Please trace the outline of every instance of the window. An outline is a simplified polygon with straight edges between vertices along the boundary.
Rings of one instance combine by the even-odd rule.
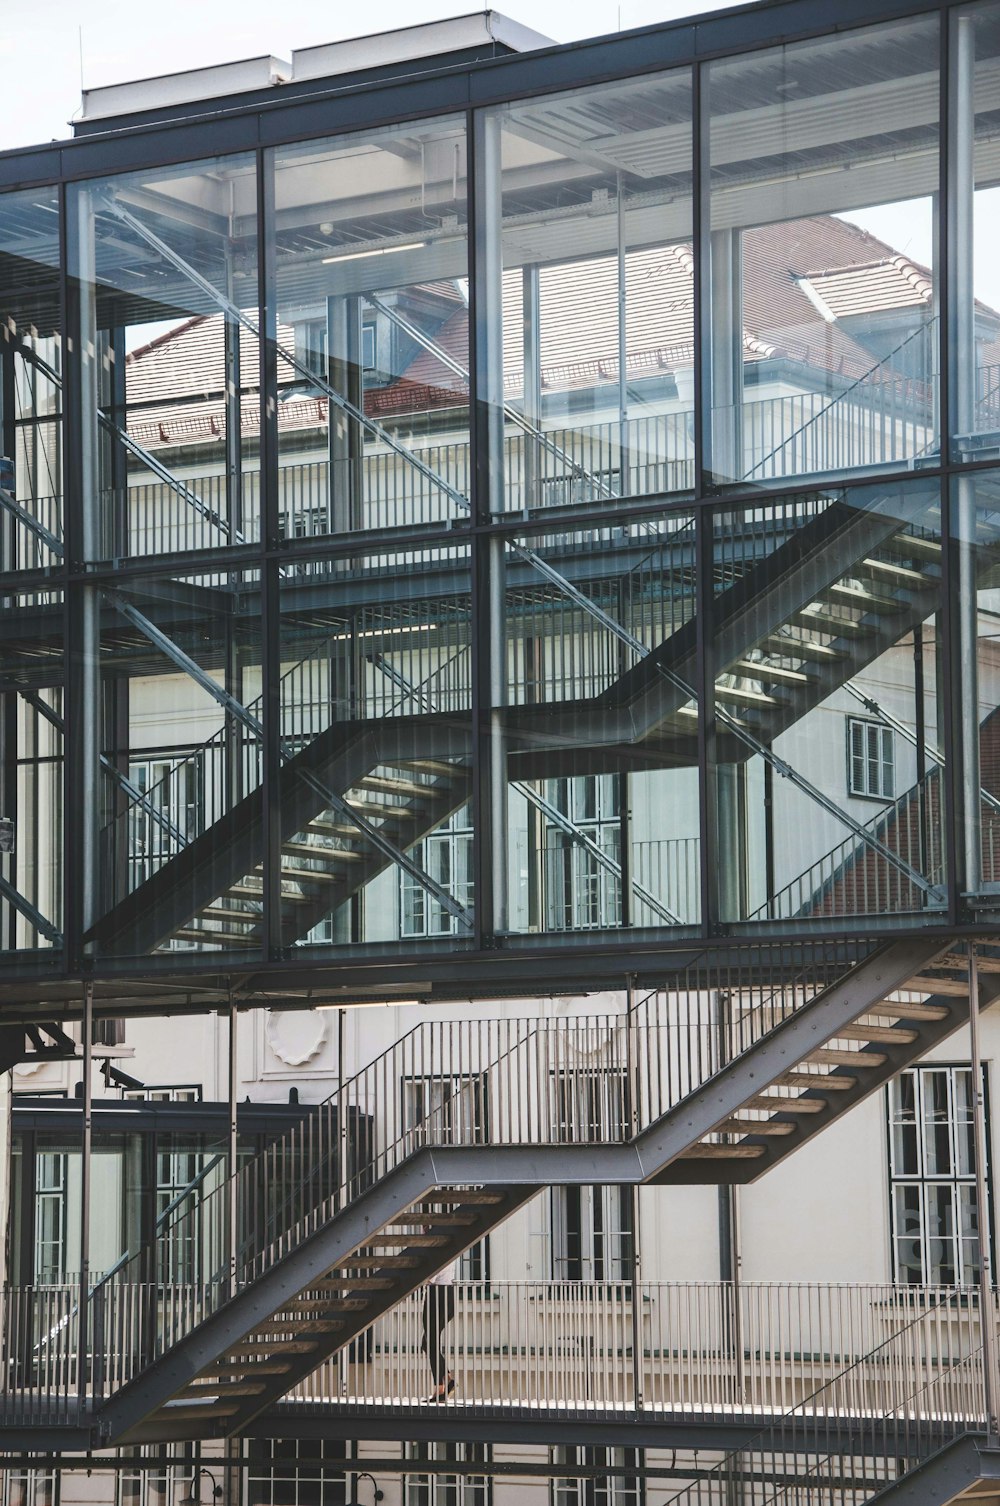
[[[452,1140],[456,1143],[488,1143],[488,1109],[485,1079],[447,1075],[405,1079],[401,1085],[403,1126],[407,1131],[433,1115],[435,1139]],[[460,1259],[459,1280],[466,1282],[489,1280],[488,1235],[465,1251]]]
[[[202,1087],[198,1084],[166,1084],[164,1085],[146,1085],[141,1088],[122,1090],[123,1100],[146,1102],[200,1102],[202,1098]]]
[[[597,1282],[629,1280],[632,1273],[632,1195],[630,1187],[613,1185],[555,1187],[551,1188],[551,1257],[553,1280]],[[558,1139],[563,1143],[623,1138],[628,1124],[627,1084],[623,1073],[599,1067],[590,1071],[553,1073],[552,1090],[556,1096],[554,1122]]]
[[[462,1463],[483,1463],[483,1475],[451,1475],[447,1474],[407,1475],[404,1480],[403,1506],[492,1506],[492,1477],[487,1471],[492,1462],[491,1446],[485,1444],[456,1442],[418,1443],[406,1443],[407,1459]]]
[[[189,1284],[200,1280],[200,1202],[205,1190],[203,1182],[196,1188],[191,1187],[202,1171],[205,1158],[202,1148],[185,1144],[174,1136],[165,1134],[158,1144],[156,1155],[156,1217],[160,1219],[173,1204],[177,1206],[157,1244],[159,1262],[158,1279],[163,1284]],[[178,1201],[190,1189],[191,1196]]]
[[[36,1282],[41,1285],[59,1284],[66,1279],[66,1259],[67,1153],[54,1150],[43,1150],[38,1153],[36,1161],[35,1210],[34,1228],[35,1236],[34,1272]]]
[[[550,1486],[551,1506],[642,1506],[645,1498],[644,1481],[640,1475],[627,1471],[636,1471],[644,1466],[644,1451],[618,1448],[584,1448],[572,1446],[556,1446],[551,1453],[551,1463],[556,1472],[561,1464],[594,1471],[585,1475],[560,1478],[554,1472]]]
[[[893,730],[881,723],[851,716],[847,721],[848,744],[848,794],[864,798],[891,800],[894,796],[895,773]]]
[[[145,798],[145,803],[133,802],[129,808],[129,888],[134,890],[203,830],[205,799],[202,756],[200,752],[194,755],[184,753],[132,761],[129,770],[130,781]]]
[[[594,854],[555,823],[545,822],[545,852],[547,929],[572,930],[600,928],[620,924],[621,894],[619,879],[595,859]],[[545,798],[600,850],[619,863],[620,826],[617,776],[597,775],[551,780],[546,785]]]
[[[928,1066],[905,1071],[889,1085],[890,1168],[892,1235],[894,1279],[901,1284],[972,1285],[979,1277],[979,1216],[975,1188],[974,1135],[971,1069],[963,1066]]]
[[[174,1501],[187,1498],[196,1466],[193,1461],[191,1444],[170,1446],[158,1444],[141,1446],[126,1452],[125,1460],[133,1459],[137,1466],[133,1469],[124,1468],[116,1474],[115,1506],[171,1506]],[[189,1461],[181,1464],[167,1462],[168,1453],[175,1457],[180,1453],[187,1454]],[[207,1479],[204,1499],[208,1499],[209,1492]]]
[[[10,1465],[0,1468],[0,1506],[59,1506],[61,1477],[59,1471],[39,1466],[18,1467]]]
[[[297,1439],[251,1440],[247,1474],[247,1506],[343,1506],[347,1498],[345,1475],[345,1445],[341,1442],[319,1438]]]
[[[416,864],[466,910],[471,906],[474,892],[473,857],[473,837],[470,812],[467,805],[451,817],[448,822],[417,845],[411,854]],[[400,872],[400,932],[403,937],[429,936],[456,932],[458,922],[433,895],[409,875]]]

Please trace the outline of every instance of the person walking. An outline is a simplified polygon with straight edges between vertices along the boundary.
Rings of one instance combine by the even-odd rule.
[[[459,1262],[458,1257],[430,1278],[424,1291],[422,1349],[427,1357],[436,1388],[427,1401],[443,1401],[455,1388],[454,1374],[449,1370],[443,1342],[445,1328],[454,1316],[456,1302],[455,1283],[457,1279]]]

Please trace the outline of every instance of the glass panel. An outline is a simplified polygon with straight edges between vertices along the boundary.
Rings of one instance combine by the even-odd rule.
[[[387,942],[416,937],[454,944],[471,940],[473,904],[469,802],[471,791],[470,570],[465,545],[313,562],[300,573],[288,572],[281,580],[281,794],[282,941],[285,946]]]
[[[711,382],[710,468],[719,482],[760,482],[815,473],[905,465],[937,450],[937,374],[933,204],[938,185],[939,42],[937,17],[927,16],[726,59],[709,65],[711,229],[707,358]]]
[[[941,732],[937,694],[938,624],[942,583],[938,483],[916,482],[893,487],[804,494],[753,508],[718,509],[713,518],[715,724],[710,742],[716,826],[720,917],[726,921],[794,920],[941,910],[945,903]],[[867,719],[861,743],[852,742],[845,772],[845,723],[857,708]],[[865,781],[893,779],[888,788],[862,795],[850,787],[859,763]]]
[[[960,688],[956,700],[962,747],[962,780],[963,822],[959,833],[964,861],[963,889],[967,894],[996,893],[1000,885],[1000,666],[996,653],[996,625],[1000,603],[1000,472],[985,471],[957,478],[953,484],[952,526],[957,540],[958,567],[955,580],[960,641]]]
[[[274,153],[276,214],[274,237],[279,365],[280,501],[283,533],[288,540],[465,517],[469,490],[468,356],[469,352],[466,149],[464,122],[453,118],[284,148]]]
[[[949,1285],[959,1280],[955,1216],[955,1207],[958,1188],[952,1184],[926,1184],[925,1189],[928,1282]]]
[[[917,1184],[896,1185],[893,1189],[893,1219],[896,1262],[896,1279],[903,1284],[921,1284],[924,1280],[924,1265],[922,1231],[922,1188]]]
[[[108,559],[219,547],[259,537],[259,368],[255,159],[248,155],[106,179],[71,188],[70,270],[79,292],[82,402],[86,457],[81,481],[85,502],[84,552],[88,559]]]
[[[0,714],[4,731],[0,743],[0,875],[4,882],[0,900],[0,950],[54,949],[62,945],[64,872],[63,725],[66,664],[62,591],[8,592],[0,600],[0,619],[4,628],[0,658],[0,673],[7,688],[0,690]]]
[[[691,248],[691,81],[686,69],[506,105],[486,115],[486,180],[490,203],[490,233],[502,242],[502,263],[490,292],[490,395],[494,405],[494,510],[532,510],[654,493],[680,493],[693,487],[693,258]]]
[[[210,949],[256,954],[262,946],[263,828],[260,796],[262,724],[260,598],[255,572],[129,579],[100,593],[101,673],[93,692],[102,704],[104,784],[100,841],[102,913],[92,935],[100,950],[119,956]]]
[[[925,1071],[921,1074],[922,1092],[924,1175],[928,1177],[951,1176],[955,1170],[952,1153],[952,1116],[949,1089],[950,1072],[946,1069]]]
[[[507,814],[510,930],[522,932],[695,925],[700,916],[697,740],[694,521],[689,513],[674,513],[660,519],[523,539],[507,553],[504,602],[506,649]]]
[[[892,1130],[891,1145],[891,1169],[894,1176],[914,1176],[919,1174],[918,1145],[916,1130],[916,1078],[913,1073],[903,1073],[890,1084],[890,1114]]]
[[[951,340],[954,367],[952,455],[957,459],[976,459],[994,456],[1000,435],[1000,286],[996,250],[1000,219],[1000,152],[995,123],[1000,101],[1000,5],[964,6],[951,17],[952,100],[955,136],[952,143],[955,231],[950,248]]]
[[[4,327],[0,358],[0,569],[7,571],[57,565],[62,559],[63,517],[62,389],[62,344],[60,322],[58,194],[54,188],[43,187],[29,192],[0,195],[0,318]]]

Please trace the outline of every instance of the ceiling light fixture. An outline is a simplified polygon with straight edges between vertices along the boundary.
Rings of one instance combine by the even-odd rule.
[[[322,258],[322,264],[377,257],[399,252],[417,250],[426,248],[427,242],[404,243],[362,251],[347,252]]]

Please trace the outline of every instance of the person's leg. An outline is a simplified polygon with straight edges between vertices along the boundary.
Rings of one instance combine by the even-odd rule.
[[[424,1346],[435,1384],[439,1389],[445,1384],[447,1373],[446,1362],[442,1351],[441,1338],[444,1325],[443,1314],[445,1310],[443,1298],[452,1289],[444,1287],[430,1285],[427,1289],[425,1300],[424,1330],[425,1334]]]

